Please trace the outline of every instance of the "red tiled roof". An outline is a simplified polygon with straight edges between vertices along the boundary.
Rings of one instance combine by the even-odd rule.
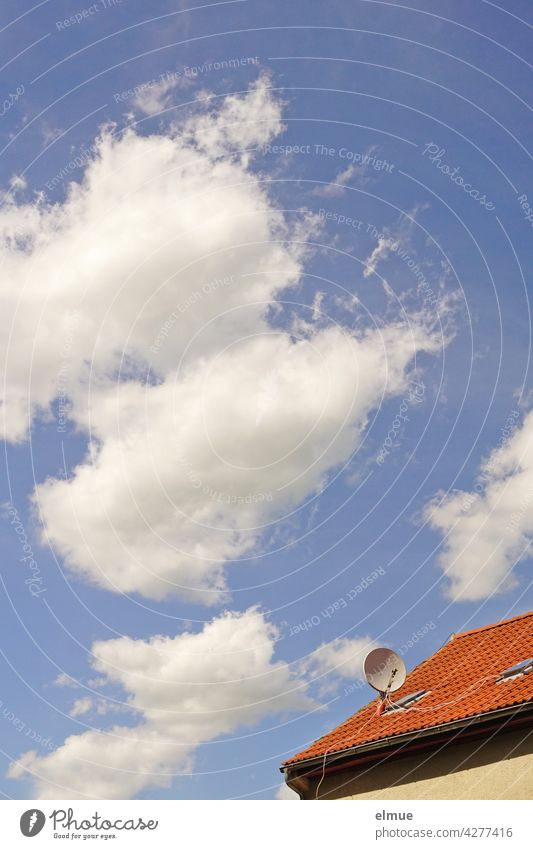
[[[379,699],[372,701],[332,731],[286,762],[283,766],[289,766],[308,759],[403,734],[476,716],[533,700],[533,673],[497,684],[496,680],[503,671],[521,661],[533,657],[533,611],[523,615],[484,627],[458,634],[433,655],[408,674],[405,684],[392,697],[393,702],[418,690],[430,691],[421,700],[406,710],[374,716]]]

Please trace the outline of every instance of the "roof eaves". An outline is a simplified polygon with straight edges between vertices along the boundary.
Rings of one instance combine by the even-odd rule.
[[[309,766],[315,763],[320,764],[347,757],[373,751],[416,739],[454,731],[461,728],[503,716],[527,712],[527,708],[533,708],[533,701],[520,703],[453,721],[402,733],[379,739],[344,749],[314,756],[294,762],[286,761],[279,769],[283,772]]]

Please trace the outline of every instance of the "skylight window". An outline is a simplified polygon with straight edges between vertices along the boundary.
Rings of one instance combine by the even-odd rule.
[[[386,714],[388,714],[409,709],[414,704],[423,698],[429,692],[424,690],[419,690],[407,695],[403,696],[395,701],[391,704],[388,704],[384,712]]]
[[[533,671],[533,658],[529,658],[529,659],[521,661],[513,666],[503,671],[496,683],[500,683],[521,677]]]

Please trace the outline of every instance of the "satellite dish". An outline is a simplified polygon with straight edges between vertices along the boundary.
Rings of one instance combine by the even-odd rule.
[[[381,693],[393,692],[399,689],[405,681],[406,677],[406,667],[401,657],[396,653],[390,649],[382,647],[372,650],[366,657],[364,663],[364,669],[365,677],[369,685]]]

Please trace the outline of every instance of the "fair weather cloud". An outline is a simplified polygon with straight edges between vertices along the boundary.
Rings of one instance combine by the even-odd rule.
[[[224,563],[238,557],[255,555],[266,525],[286,516],[308,497],[322,488],[328,471],[351,457],[370,413],[384,397],[405,389],[407,370],[416,350],[432,350],[435,342],[421,330],[415,340],[408,329],[394,326],[358,337],[330,328],[294,343],[286,334],[259,332],[252,338],[234,343],[219,354],[188,367],[181,380],[169,379],[154,387],[130,382],[95,393],[88,425],[97,447],[88,459],[73,470],[70,480],[50,479],[37,487],[34,502],[44,520],[44,534],[72,571],[105,588],[159,599],[173,595],[210,604],[226,589]],[[256,376],[269,374],[273,375],[268,394]],[[395,359],[389,362],[388,351],[394,349]]]
[[[29,419],[50,414],[51,403],[63,393],[73,397],[92,377],[93,384],[110,383],[120,367],[144,367],[155,338],[168,316],[179,308],[181,319],[170,343],[159,352],[152,368],[162,377],[173,369],[195,332],[226,311],[211,332],[203,332],[202,341],[211,350],[239,333],[245,322],[258,320],[277,291],[296,282],[300,269],[300,250],[288,244],[292,232],[251,173],[241,163],[246,154],[238,151],[236,119],[248,117],[248,136],[262,140],[281,131],[281,110],[269,96],[267,81],[263,78],[241,100],[236,96],[224,100],[216,111],[200,107],[181,127],[165,134],[142,136],[130,129],[119,135],[114,127],[104,127],[94,147],[94,157],[87,165],[81,183],[72,182],[62,203],[23,203],[13,196],[5,197],[0,214],[0,243],[3,274],[2,306],[7,318],[1,344],[6,363],[6,384],[2,389],[4,435],[13,443],[27,438]],[[205,284],[237,273],[237,285],[215,291],[187,310],[189,300]],[[249,306],[250,313],[233,314],[231,308]]]
[[[252,608],[243,613],[228,612],[212,620],[196,633],[186,632],[174,637],[156,636],[146,640],[125,637],[93,643],[92,666],[106,684],[119,685],[125,693],[125,704],[138,722],[134,725],[115,725],[105,730],[93,729],[67,737],[63,744],[50,754],[42,755],[35,751],[27,752],[9,768],[9,778],[31,780],[36,797],[42,799],[129,798],[148,788],[169,787],[177,777],[192,772],[196,755],[202,745],[226,735],[251,728],[263,720],[316,709],[320,705],[310,691],[314,675],[306,674],[303,665],[296,664],[292,670],[286,662],[274,658],[280,634],[258,609]],[[343,640],[339,649],[320,647],[320,669],[322,674],[345,675],[338,670],[349,663],[351,675],[361,676],[362,661],[361,648],[369,641]],[[75,700],[70,716],[80,716],[90,709],[90,698]]]
[[[104,127],[80,183],[72,183],[63,202],[27,204],[11,199],[0,212],[5,287],[4,306],[13,321],[2,342],[6,363],[6,385],[3,405],[5,434],[13,443],[28,439],[28,421],[57,415],[61,433],[71,425],[89,437],[87,455],[65,480],[51,477],[36,487],[32,502],[42,527],[42,540],[60,554],[72,574],[106,589],[158,599],[173,596],[213,605],[226,597],[226,562],[260,554],[263,528],[287,515],[324,486],[332,470],[351,460],[371,413],[385,400],[403,392],[417,355],[438,352],[443,343],[432,319],[422,313],[364,331],[311,320],[299,336],[271,326],[267,314],[282,292],[299,285],[307,254],[306,241],[316,233],[317,221],[304,211],[287,221],[250,166],[254,149],[283,131],[281,108],[263,75],[244,95],[231,95],[199,105],[180,126],[142,137],[130,129],[120,134]]]
[[[510,437],[490,453],[479,469],[478,480],[471,491],[456,490],[449,494],[440,494],[426,507],[425,516],[431,527],[442,535],[442,544],[439,562],[445,576],[448,596],[456,601],[478,601],[510,590],[517,586],[516,567],[528,556],[533,524],[533,413],[529,412]]]

